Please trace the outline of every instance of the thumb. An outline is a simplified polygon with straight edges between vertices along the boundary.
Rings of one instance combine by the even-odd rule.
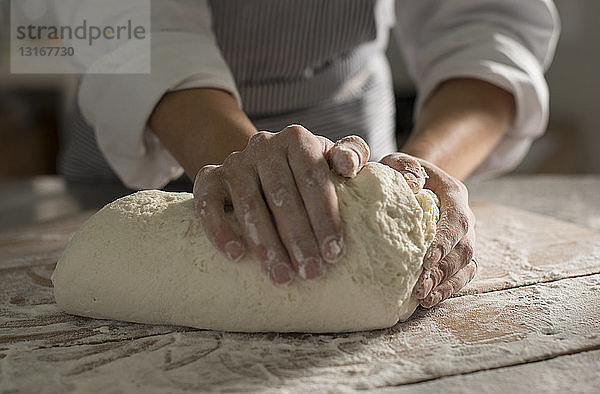
[[[370,149],[367,143],[359,136],[352,135],[343,138],[337,141],[329,151],[327,156],[329,164],[332,170],[339,175],[344,177],[351,178],[357,174],[368,161],[370,154]]]
[[[415,194],[419,192],[424,186],[428,176],[425,170],[416,158],[404,153],[393,153],[380,160],[380,163],[387,165],[401,173],[406,181],[408,185]]]

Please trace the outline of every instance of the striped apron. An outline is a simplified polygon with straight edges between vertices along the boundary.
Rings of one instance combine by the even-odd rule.
[[[385,53],[392,16],[382,10],[382,0],[211,0],[213,27],[218,45],[232,73],[241,96],[245,112],[259,130],[278,131],[292,123],[301,124],[316,134],[325,136],[334,141],[349,134],[361,135],[372,148],[372,159],[377,160],[386,154],[396,150],[395,131],[395,108],[391,75]],[[118,179],[97,147],[94,131],[75,106],[73,114],[68,117],[58,164],[59,171],[70,180],[114,181]]]

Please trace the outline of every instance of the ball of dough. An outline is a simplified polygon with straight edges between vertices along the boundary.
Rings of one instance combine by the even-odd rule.
[[[227,261],[208,241],[195,215],[192,195],[188,193],[171,193],[154,190],[138,192],[110,203],[89,219],[75,235],[58,262],[52,277],[57,304],[68,313],[98,318],[241,332],[340,332],[386,328],[406,319],[413,313],[418,303],[412,294],[412,289],[422,269],[423,256],[434,235],[438,217],[437,198],[427,189],[414,196],[399,172],[378,163],[369,163],[355,178],[348,180],[332,175],[338,196],[345,243],[345,256],[336,264],[327,264],[323,277],[307,282],[298,278],[287,288],[276,287],[269,280],[252,253],[237,263]]]

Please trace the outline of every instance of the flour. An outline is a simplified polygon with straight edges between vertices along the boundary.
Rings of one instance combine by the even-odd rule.
[[[448,376],[539,361],[598,345],[598,321],[597,306],[600,301],[600,274],[502,291],[492,294],[479,294],[446,301],[440,307],[429,310],[419,309],[413,319],[385,330],[327,335],[295,334],[250,334],[189,330],[174,333],[173,328],[127,325],[128,330],[152,330],[142,337],[128,335],[126,340],[119,335],[120,323],[86,319],[77,324],[65,323],[81,331],[91,325],[96,325],[96,336],[75,340],[66,346],[33,340],[24,345],[17,343],[5,344],[0,366],[7,391],[12,388],[28,393],[45,386],[49,392],[163,392],[182,393],[186,391],[257,391],[282,390],[310,392],[374,389],[402,385]],[[537,387],[552,390],[560,381],[537,382]],[[597,375],[598,359],[588,365]],[[469,387],[459,386],[449,392],[469,391]],[[54,328],[58,336],[67,325]],[[575,368],[566,370],[570,374],[581,373]],[[464,377],[454,376],[451,381],[463,381]],[[104,333],[104,325],[111,328],[111,334]],[[560,304],[551,300],[558,297],[564,301]]]
[[[400,173],[382,164],[368,163],[355,178],[348,180],[334,176],[347,254],[340,262],[328,265],[324,276],[310,282],[298,278],[287,288],[275,287],[262,271],[259,263],[252,254],[236,263],[228,261],[216,251],[208,241],[196,218],[191,194],[144,191],[120,199],[108,205],[91,218],[74,237],[59,261],[52,277],[57,304],[71,314],[146,323],[180,325],[208,329],[249,332],[333,332],[365,330],[389,327],[408,318],[419,304],[411,292],[421,271],[423,255],[433,239],[438,216],[437,199],[431,191],[424,190],[415,196]],[[254,222],[250,212],[242,211],[246,227]],[[250,237],[255,243],[258,230],[250,225]],[[229,221],[238,229],[234,216],[230,214]],[[302,260],[301,251],[295,250],[296,258]]]
[[[478,222],[480,273],[468,291],[476,294],[452,298],[431,310],[418,309],[409,321],[384,330],[326,335],[296,334],[239,334],[81,318],[62,313],[54,302],[49,279],[61,247],[50,245],[35,253],[28,249],[26,259],[14,251],[4,256],[1,274],[0,355],[0,385],[5,392],[90,393],[126,392],[131,393],[183,393],[192,391],[295,392],[351,392],[359,389],[384,390],[395,393],[407,393],[589,392],[600,385],[600,350],[585,351],[599,347],[600,339],[598,308],[600,304],[599,238],[590,239],[596,245],[574,244],[584,252],[562,260],[560,264],[542,265],[530,252],[536,248],[528,241],[534,232],[547,233],[551,228],[534,226],[530,229],[517,226],[527,232],[511,239],[501,235],[517,224],[507,215],[500,216],[493,226],[485,222],[484,211],[475,206]],[[598,218],[597,201],[598,180],[587,186],[588,203],[573,207],[562,201],[586,183],[558,177],[541,189],[530,178],[513,178],[505,184],[501,179],[487,198],[493,200],[505,192],[507,201],[533,211],[540,206],[539,199],[528,198],[534,192],[547,199],[540,213],[548,215],[569,213],[584,226],[590,217]],[[538,271],[521,272],[527,265],[543,267],[548,272],[565,272],[566,278],[543,284],[526,286],[502,276],[509,271],[516,279],[521,275],[545,275]],[[78,219],[70,222],[68,231],[49,227],[43,231],[65,235],[65,242],[82,221]],[[508,246],[507,254],[522,260],[513,266],[501,251]],[[15,269],[17,257],[27,263],[27,267]],[[3,235],[0,239],[12,242],[12,235]]]

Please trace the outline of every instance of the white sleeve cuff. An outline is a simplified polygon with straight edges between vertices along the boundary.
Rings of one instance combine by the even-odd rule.
[[[394,29],[404,54],[409,71],[419,89],[415,112],[417,117],[424,102],[441,83],[452,78],[475,78],[494,84],[513,94],[516,106],[516,114],[510,129],[495,149],[474,173],[490,175],[508,171],[517,165],[526,153],[531,141],[545,132],[548,116],[548,89],[543,74],[553,57],[560,29],[560,23],[556,9],[551,0],[480,0],[476,1],[396,0],[396,14],[398,22]]]
[[[510,128],[495,149],[475,171],[473,175],[493,175],[511,170],[520,162],[525,155],[533,139],[543,134],[547,126],[549,93],[540,64],[532,54],[516,40],[496,33],[488,40],[483,39],[480,44],[466,46],[434,64],[421,79],[423,83],[419,88],[419,95],[415,112],[417,118],[424,102],[440,83],[452,78],[467,77],[483,80],[502,88],[513,94],[516,106],[515,118]]]
[[[241,105],[241,100],[233,78],[211,34],[205,34],[182,32],[156,32],[152,34],[151,74],[87,74],[83,77],[79,91],[79,103],[82,113],[95,130],[99,146],[111,167],[128,187],[137,188],[160,188],[170,181],[182,175],[183,171],[181,167],[148,127],[148,119],[165,92],[199,87],[223,89],[233,95]],[[135,49],[126,46],[117,49],[118,53],[112,53],[109,59],[132,59],[127,62],[141,61],[142,57],[131,56]]]

